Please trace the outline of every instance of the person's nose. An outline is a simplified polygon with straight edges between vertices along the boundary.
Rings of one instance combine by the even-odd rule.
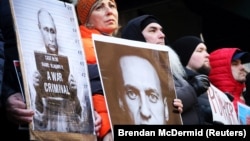
[[[209,57],[210,55],[206,50],[206,56]]]
[[[245,70],[244,64],[240,63],[240,68],[241,70]]]
[[[50,42],[54,42],[53,35],[54,34],[49,33],[48,36],[49,36],[49,40]]]
[[[165,38],[165,35],[161,30],[160,33],[159,33],[161,38]]]
[[[143,97],[141,100],[140,109],[140,113],[142,117],[147,119],[151,118],[151,116],[149,104],[147,101],[146,97]]]
[[[107,6],[106,8],[106,12],[108,15],[113,13],[113,10],[111,8]]]

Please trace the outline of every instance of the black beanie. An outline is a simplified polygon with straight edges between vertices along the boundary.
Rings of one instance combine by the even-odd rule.
[[[157,21],[159,20],[155,18],[156,17],[150,16],[146,18],[142,21],[141,26],[141,30],[143,31],[147,25],[151,24],[152,23],[156,23],[161,24]]]
[[[178,39],[174,42],[171,45],[171,46],[176,52],[179,55],[180,59],[180,60],[183,66],[185,67],[188,63],[192,55],[198,44],[203,43],[203,41],[199,38],[195,36],[185,36],[183,37]]]
[[[121,34],[121,38],[133,40],[138,41],[146,42],[146,41],[143,35],[142,36],[142,32],[147,25],[153,22],[161,25],[159,19],[152,15],[143,15],[132,19],[129,21],[128,21],[127,25],[123,27]],[[165,43],[167,46],[168,42],[168,41],[166,37],[165,39]]]

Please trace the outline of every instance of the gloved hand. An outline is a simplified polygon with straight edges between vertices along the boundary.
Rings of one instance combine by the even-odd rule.
[[[197,75],[193,77],[190,81],[190,83],[194,88],[197,94],[197,96],[199,96],[203,93],[207,91],[210,85],[210,82],[207,75],[199,74],[201,75]]]

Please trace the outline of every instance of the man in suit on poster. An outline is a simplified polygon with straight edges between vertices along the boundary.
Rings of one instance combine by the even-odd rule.
[[[69,64],[67,56],[58,55],[57,31],[55,25],[54,20],[49,12],[44,9],[40,9],[38,12],[38,26],[42,35],[43,40],[45,44],[46,49],[46,53],[35,52],[36,63],[38,71],[35,71],[33,78],[33,84],[35,88],[36,92],[35,102],[36,110],[34,118],[35,129],[42,130],[47,130],[63,132],[81,132],[84,127],[80,124],[82,112],[82,108],[79,101],[77,94],[77,86],[72,74],[70,74]]]

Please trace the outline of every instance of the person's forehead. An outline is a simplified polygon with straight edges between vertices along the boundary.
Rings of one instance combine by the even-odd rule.
[[[160,80],[156,69],[147,59],[136,56],[125,56],[127,57],[123,57],[120,59],[120,63],[122,71],[122,75],[125,82],[126,83],[130,83],[130,84],[139,86],[144,87],[146,86],[148,88],[157,90],[161,92],[160,84]]]
[[[139,78],[139,74],[140,76],[144,76],[147,75],[149,80],[149,78],[151,79],[158,76],[156,69],[154,67],[147,59],[136,56],[125,56],[120,59],[120,64],[122,71],[123,74],[126,75],[137,75]],[[147,78],[142,78],[145,79]]]
[[[231,60],[231,64],[242,64],[242,63],[241,59],[237,59],[235,60]]]
[[[43,12],[41,13],[40,14],[40,22],[43,24],[47,23],[48,24],[54,24],[53,21],[52,17],[48,14],[50,13]]]
[[[94,9],[98,6],[102,5],[104,3],[112,3],[116,5],[116,2],[113,0],[97,0],[94,4],[92,8],[93,9]]]
[[[120,62],[121,65],[124,65],[128,67],[130,66],[133,67],[143,67],[141,68],[148,67],[152,67],[152,65],[148,62],[149,61],[145,59],[137,56],[123,56],[125,57],[121,57]]]
[[[207,48],[205,44],[203,43],[199,43],[196,48],[196,50],[200,50],[201,49],[206,50]]]
[[[156,23],[151,23],[147,25],[145,29],[154,28],[158,29],[162,29],[162,26],[160,24]]]

